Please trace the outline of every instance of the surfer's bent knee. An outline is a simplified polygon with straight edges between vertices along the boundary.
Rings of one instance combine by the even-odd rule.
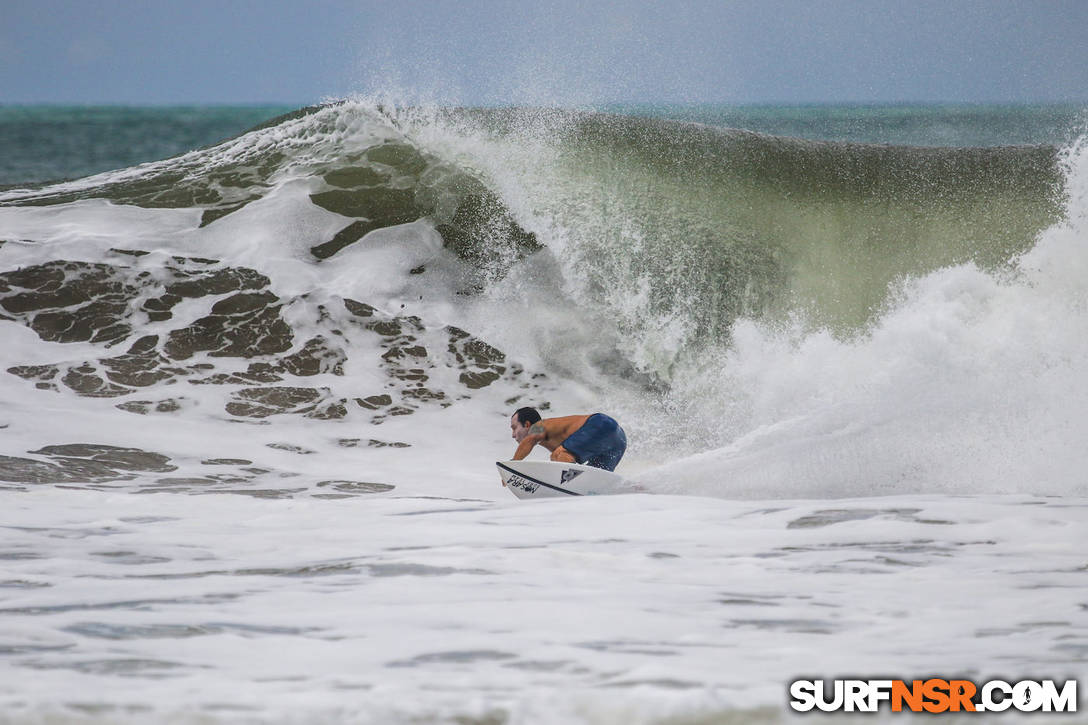
[[[562,446],[558,446],[552,453],[550,459],[553,461],[569,463],[577,463],[575,457]]]

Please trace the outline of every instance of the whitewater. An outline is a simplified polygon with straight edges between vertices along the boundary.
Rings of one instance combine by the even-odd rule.
[[[942,147],[813,140],[642,116],[540,109],[437,109],[356,99],[299,110],[205,149],[79,179],[0,189],[0,501],[0,723],[178,722],[735,723],[789,721],[788,683],[797,678],[1084,679],[1088,650],[1088,446],[1088,144]],[[493,463],[512,455],[508,416],[524,404],[554,415],[607,411],[624,425],[630,446],[617,471],[650,493],[556,501],[519,501],[502,488]]]

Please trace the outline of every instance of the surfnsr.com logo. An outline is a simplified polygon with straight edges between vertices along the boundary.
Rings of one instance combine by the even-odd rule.
[[[910,681],[886,679],[797,680],[791,683],[789,689],[791,709],[801,712],[816,710],[827,712],[877,712],[885,702],[892,712],[1000,712],[1012,709],[1022,712],[1077,712],[1077,680],[1069,680],[1060,684],[1053,680],[1027,680],[1011,683],[1001,680],[991,680],[980,685],[968,680],[930,678]]]

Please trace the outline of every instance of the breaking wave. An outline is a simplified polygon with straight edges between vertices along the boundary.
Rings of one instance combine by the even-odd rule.
[[[8,352],[8,373],[22,380],[28,394],[110,400],[119,414],[267,423],[285,417],[380,424],[394,417],[446,410],[470,399],[493,400],[495,408],[576,398],[617,412],[634,435],[633,465],[671,490],[731,496],[843,495],[923,490],[1069,490],[1085,466],[1076,443],[1088,429],[1083,274],[1083,150],[1037,146],[929,148],[809,141],[665,120],[552,110],[398,108],[365,99],[298,110],[208,149],[65,183],[0,192],[0,307],[3,320],[35,332],[38,344],[22,335]],[[8,462],[8,481],[56,479],[58,462],[42,450]]]

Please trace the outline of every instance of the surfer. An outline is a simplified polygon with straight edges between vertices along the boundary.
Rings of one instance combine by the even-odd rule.
[[[625,452],[627,443],[624,431],[614,419],[607,415],[599,413],[542,419],[538,411],[531,407],[522,407],[511,416],[512,438],[519,442],[513,460],[523,460],[536,444],[540,444],[551,452],[551,461],[584,464],[613,472]]]

